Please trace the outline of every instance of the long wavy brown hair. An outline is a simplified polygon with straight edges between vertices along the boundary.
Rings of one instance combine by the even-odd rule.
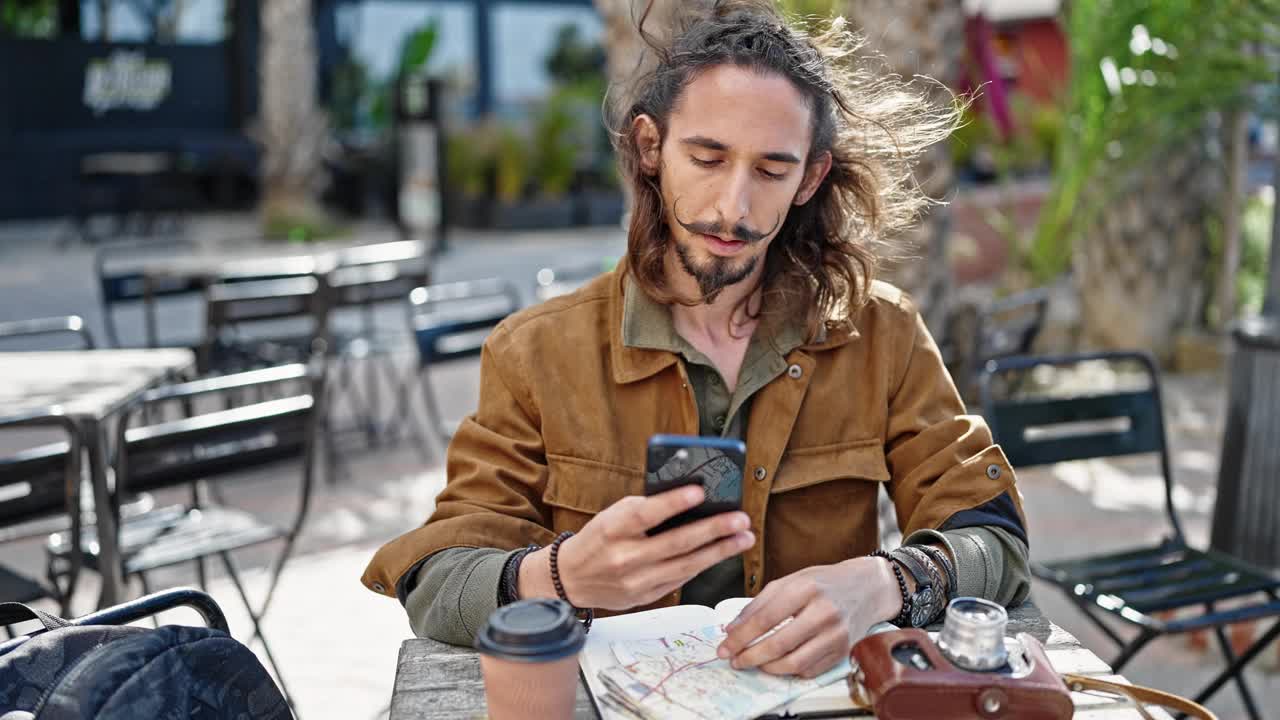
[[[784,76],[802,93],[812,111],[810,162],[830,152],[832,169],[809,202],[791,208],[765,256],[762,302],[753,314],[770,320],[803,316],[808,340],[818,337],[823,327],[850,323],[856,311],[867,301],[869,288],[890,241],[914,223],[929,200],[912,177],[912,165],[929,146],[946,138],[959,122],[960,101],[941,107],[927,100],[930,80],[921,77],[909,82],[887,71],[882,61],[863,52],[861,42],[840,17],[812,33],[763,0],[727,0],[683,3],[687,10],[676,12],[665,41],[645,28],[654,6],[651,0],[634,21],[649,52],[632,77],[611,87],[607,103],[607,116],[622,176],[633,192],[627,256],[630,272],[641,289],[658,302],[694,304],[701,301],[678,297],[667,282],[664,260],[671,237],[658,178],[642,169],[633,120],[644,114],[653,119],[665,143],[670,113],[687,85],[703,70],[725,64]]]

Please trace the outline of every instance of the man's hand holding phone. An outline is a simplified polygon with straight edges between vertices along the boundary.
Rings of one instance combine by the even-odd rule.
[[[706,499],[702,486],[689,485],[646,497],[632,496],[623,498],[597,515],[572,537],[561,544],[558,561],[560,576],[569,599],[577,606],[611,610],[624,610],[651,603],[679,588],[702,571],[755,545],[747,515],[739,511],[721,513],[651,536],[646,532],[685,511],[698,507]],[[556,597],[550,574],[548,547],[528,555],[520,565],[518,588],[520,597]]]

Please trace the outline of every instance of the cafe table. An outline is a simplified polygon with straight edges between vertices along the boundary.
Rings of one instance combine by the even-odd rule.
[[[32,352],[0,352],[0,417],[54,409],[76,422],[87,455],[95,509],[112,508],[107,473],[110,423],[113,417],[146,390],[166,380],[176,378],[194,368],[195,356],[189,349],[157,349]],[[101,606],[111,605],[121,600],[124,586],[119,555],[117,520],[111,512],[96,512],[100,545],[102,585]]]
[[[407,639],[401,644],[390,709],[390,720],[456,720],[486,717],[483,683],[477,653],[468,648],[450,646],[430,639]],[[1123,683],[1124,679],[1112,673],[1110,667],[1092,652],[1082,646],[1076,638],[1046,618],[1033,603],[1028,602],[1009,611],[1008,636],[1023,632],[1033,636],[1043,644],[1051,662],[1058,673],[1073,673]],[[1076,707],[1075,720],[1138,720],[1143,717],[1132,705],[1109,696],[1086,693],[1072,693]],[[575,708],[575,720],[599,720],[599,716],[580,677]],[[1160,709],[1149,709],[1150,717],[1163,720],[1171,717]]]

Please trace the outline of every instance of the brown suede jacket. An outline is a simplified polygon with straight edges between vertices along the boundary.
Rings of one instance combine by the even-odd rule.
[[[747,425],[747,470],[742,503],[759,541],[744,556],[746,595],[753,596],[770,581],[813,565],[832,564],[876,550],[880,541],[876,505],[879,486],[887,482],[903,535],[941,527],[954,513],[978,507],[1007,493],[1025,524],[1010,465],[981,418],[968,415],[931,337],[910,300],[894,287],[878,282],[851,326],[831,326],[820,340],[786,354],[787,369],[754,396]],[[428,522],[381,547],[361,578],[369,589],[394,597],[401,578],[427,556],[450,547],[518,548],[531,543],[546,545],[562,530],[578,530],[594,515],[626,495],[642,495],[647,438],[656,433],[699,434],[699,415],[684,367],[674,353],[624,346],[622,333],[625,265],[575,293],[514,314],[487,339],[481,362],[481,395],[478,410],[458,428],[448,451],[447,483]],[[654,605],[678,604],[679,591]]]

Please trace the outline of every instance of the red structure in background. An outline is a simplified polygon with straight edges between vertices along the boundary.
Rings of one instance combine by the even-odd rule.
[[[989,116],[1005,140],[1019,131],[1009,102],[1019,97],[1037,104],[1058,102],[1065,91],[1069,68],[1069,50],[1066,38],[1058,21],[1059,0],[966,0],[966,47],[968,56],[964,92],[983,86],[974,108]],[[1011,186],[974,186],[959,194],[952,203],[955,238],[953,242],[953,276],[958,286],[999,282],[1009,260],[1008,240],[992,222],[993,212],[1002,215],[1018,228],[1033,227],[1049,183],[1044,179],[1019,181]]]
[[[967,89],[987,85],[978,104],[991,113],[1003,131],[1009,118],[1005,98],[1022,94],[1038,102],[1054,102],[1065,88],[1069,65],[1067,40],[1057,20],[1057,0],[979,0],[967,4],[966,40],[969,57]]]

